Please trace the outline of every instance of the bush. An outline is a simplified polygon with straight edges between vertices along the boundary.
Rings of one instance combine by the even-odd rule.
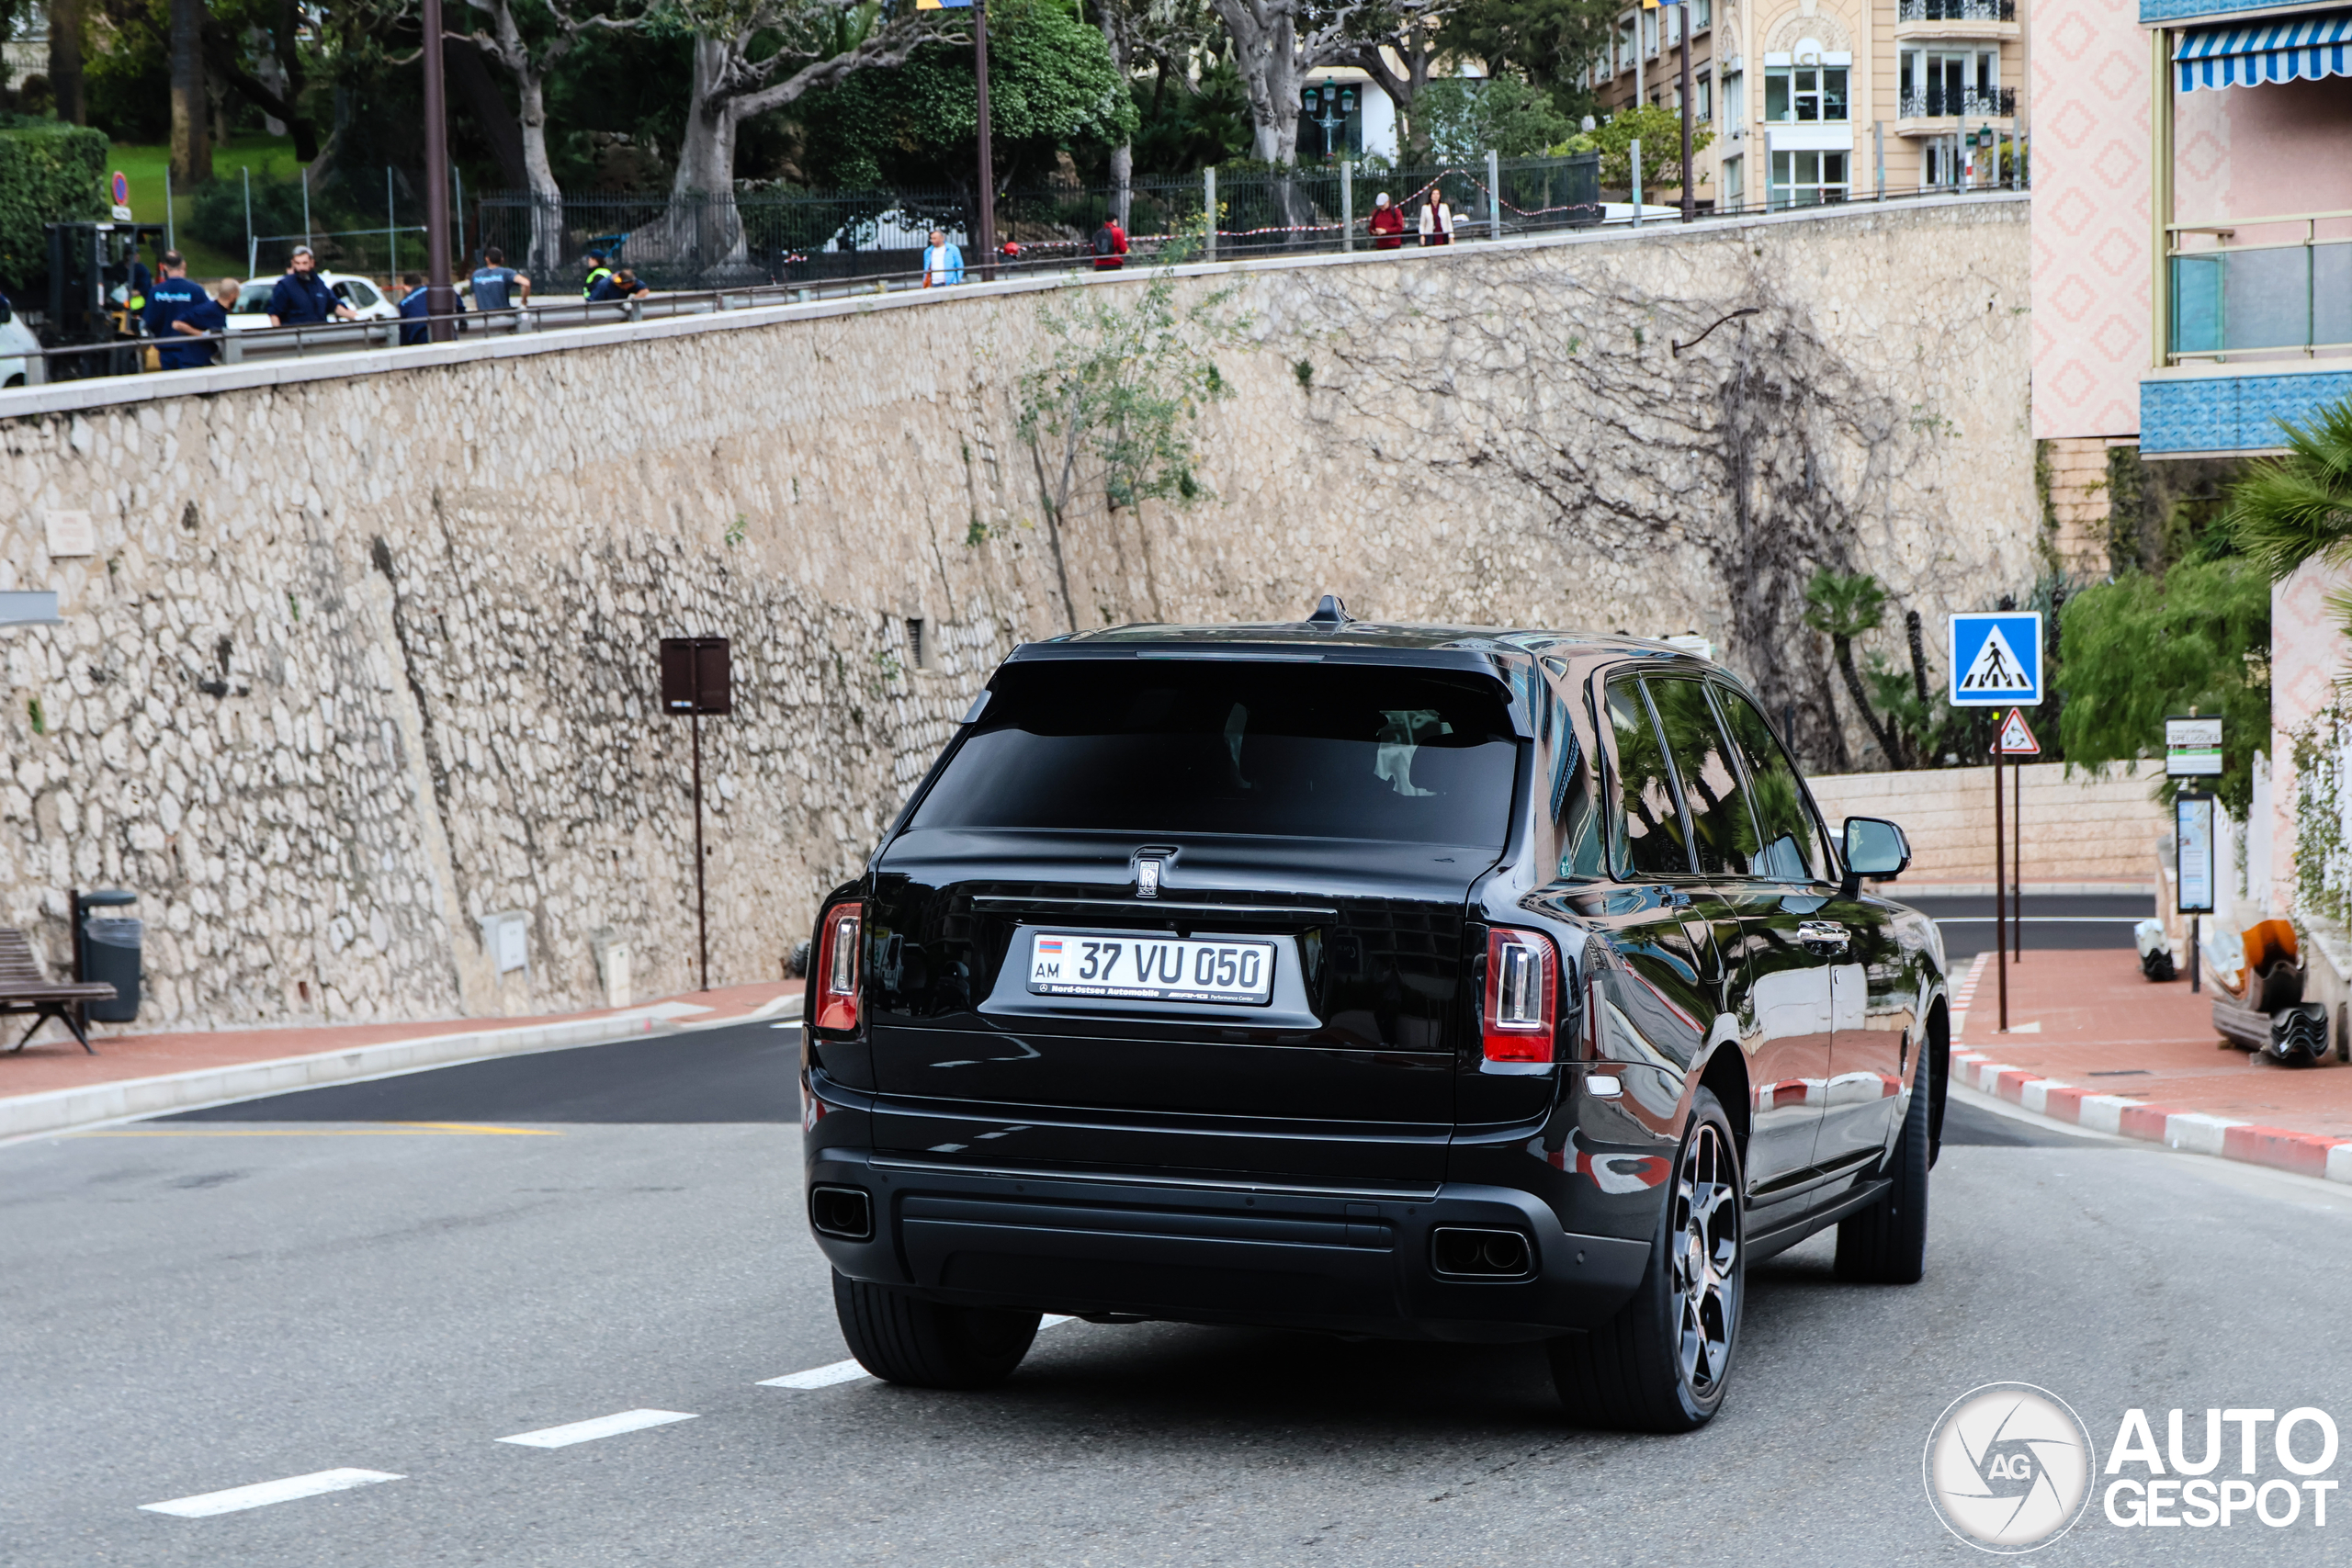
[[[45,225],[56,221],[103,220],[110,210],[104,186],[109,145],[105,133],[93,129],[41,121],[21,122],[0,130],[0,288],[17,292],[48,275]]]
[[[1412,115],[1426,131],[1432,152],[1441,159],[1469,159],[1492,150],[1506,158],[1537,155],[1567,135],[1572,129],[1544,91],[1517,77],[1502,76],[1486,79],[1446,77],[1427,84],[1417,96]]]
[[[219,177],[198,190],[187,230],[197,240],[216,250],[243,258],[246,255],[245,182],[240,177]],[[251,185],[252,231],[256,235],[300,234],[303,231],[303,197],[300,178],[254,180]],[[314,209],[312,217],[314,227],[331,228]]]

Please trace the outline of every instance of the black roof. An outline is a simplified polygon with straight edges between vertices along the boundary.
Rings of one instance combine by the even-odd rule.
[[[1195,646],[1342,649],[1368,653],[1453,653],[1493,657],[1551,655],[1564,659],[1604,655],[1691,658],[1688,651],[1657,641],[1604,633],[1490,627],[1416,626],[1350,620],[1204,626],[1137,624],[1070,634],[1021,646],[1012,656],[1013,660],[1096,656],[1156,648]]]

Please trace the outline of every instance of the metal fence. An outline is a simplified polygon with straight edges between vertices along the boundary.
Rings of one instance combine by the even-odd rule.
[[[1441,193],[1464,232],[1517,232],[1600,222],[1597,155],[1504,161],[1491,156],[1400,169],[1333,163],[1287,170],[1137,177],[1123,186],[1076,183],[1006,192],[995,203],[997,234],[1023,261],[1089,262],[1093,236],[1107,217],[1120,217],[1134,255],[1150,261],[1173,243],[1197,248],[1220,259],[1351,248],[1369,244],[1368,223],[1379,192],[1413,212],[1428,194]],[[478,205],[480,242],[531,262],[542,285],[578,282],[593,248],[659,288],[820,285],[912,270],[930,231],[945,231],[976,266],[977,203],[971,191],[892,190],[537,197],[520,193],[482,197]],[[1215,204],[1214,233],[1202,217]]]

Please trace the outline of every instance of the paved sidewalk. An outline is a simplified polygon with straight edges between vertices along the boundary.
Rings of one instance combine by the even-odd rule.
[[[2157,985],[2143,978],[2132,949],[2029,953],[2007,965],[2010,1032],[1998,1032],[1997,979],[1990,953],[1980,955],[1954,987],[1954,1075],[1960,1081],[2055,1119],[2192,1150],[2352,1182],[2352,1069],[2331,1057],[2323,1065],[2292,1068],[2223,1043],[2211,1023],[2211,989],[2192,994],[2186,978]]]
[[[52,1024],[19,1054],[0,1050],[0,1137],[40,1134],[93,1122],[488,1055],[583,1045],[612,1039],[715,1028],[766,1018],[796,1017],[804,981],[720,987],[628,1008],[546,1016],[126,1034],[94,1040],[99,1055],[90,1056]]]

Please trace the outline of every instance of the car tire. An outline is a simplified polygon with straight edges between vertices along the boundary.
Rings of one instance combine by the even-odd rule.
[[[1893,1184],[1878,1201],[1838,1223],[1834,1268],[1838,1278],[1850,1281],[1892,1284],[1915,1284],[1924,1277],[1928,1205],[1929,1168],[1931,1163],[1928,1088],[1923,1063],[1920,1081],[1912,1090],[1909,1108],[1890,1164]]]
[[[1608,1322],[1589,1332],[1554,1339],[1549,1348],[1555,1389],[1571,1416],[1611,1428],[1671,1433],[1693,1431],[1712,1418],[1722,1404],[1737,1340],[1744,1290],[1745,1243],[1738,1149],[1726,1114],[1713,1093],[1702,1088],[1695,1098],[1641,1283],[1634,1295]]]
[[[956,1390],[979,1390],[1001,1383],[1023,1361],[1040,1325],[1040,1313],[954,1306],[929,1302],[890,1287],[850,1280],[834,1271],[833,1292],[841,1332],[857,1361],[878,1379],[909,1386]]]

